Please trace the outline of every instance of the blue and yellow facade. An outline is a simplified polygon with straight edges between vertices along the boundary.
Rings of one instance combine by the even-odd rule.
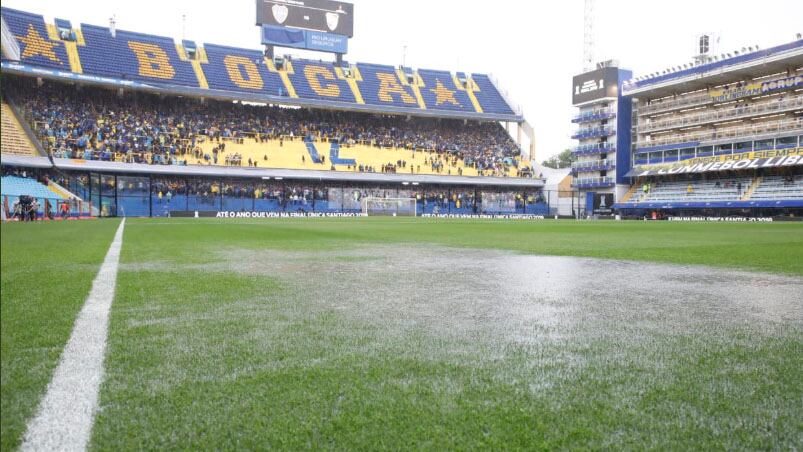
[[[2,7],[2,15],[20,45],[20,58],[18,62],[3,60],[3,71],[132,87],[142,86],[157,90],[205,96],[369,111],[518,122],[523,119],[513,111],[487,76],[479,74],[453,74],[447,71],[420,70],[372,64],[338,65],[331,62],[287,59],[278,67],[260,51],[212,44],[199,46],[191,53],[171,38],[83,24],[63,39],[55,24],[47,24],[42,16]]]

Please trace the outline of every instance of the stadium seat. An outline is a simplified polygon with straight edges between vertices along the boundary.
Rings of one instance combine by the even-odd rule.
[[[287,68],[276,69],[271,60],[266,60],[262,51],[211,44],[196,46],[195,41],[184,40],[178,44],[172,38],[121,30],[112,31],[106,27],[84,24],[73,30],[74,39],[60,40],[57,24],[46,24],[42,16],[2,7],[2,14],[12,32],[21,43],[22,63],[73,72],[167,86],[177,86],[195,89],[208,89],[354,104],[365,104],[387,107],[392,111],[429,109],[470,114],[485,113],[515,116],[513,110],[487,75],[475,74],[470,77],[463,73],[452,74],[443,70],[414,70],[378,64],[360,63],[356,65],[357,78],[348,78],[331,62],[287,58]],[[194,48],[197,59],[191,61],[184,45]],[[67,27],[70,22],[59,19],[60,26]],[[412,77],[414,84],[409,83],[408,77]]]
[[[422,69],[417,71],[424,85],[421,92],[428,109],[460,111],[461,112],[475,112],[473,104],[465,89],[460,89],[455,83],[451,73],[447,71],[427,70]]]
[[[689,181],[690,180],[672,181],[660,181],[652,182],[648,193],[639,193],[637,188],[636,198],[631,200],[638,202],[676,202],[699,201],[740,201],[745,197],[755,182],[753,177],[731,177],[727,178]],[[741,184],[741,190],[738,189]],[[691,185],[691,191],[688,190]]]
[[[372,167],[378,173],[382,166],[402,160],[407,163],[407,167],[398,169],[398,173],[410,174],[410,169],[414,168],[414,174],[446,174],[457,175],[459,171],[466,176],[478,176],[477,170],[458,161],[457,166],[446,163],[442,172],[433,171],[431,166],[425,162],[429,159],[446,162],[443,156],[434,152],[387,148],[380,148],[363,145],[343,147],[336,143],[331,144],[319,141],[307,142],[299,137],[288,137],[282,140],[271,140],[259,143],[252,139],[247,139],[242,143],[226,140],[225,152],[219,155],[217,164],[224,165],[226,156],[240,155],[243,166],[247,166],[247,161],[257,162],[257,167],[266,168],[330,170],[333,164],[337,170],[357,171],[357,166]],[[213,141],[205,140],[197,144],[203,153],[211,157],[213,148],[218,144]],[[192,156],[185,156],[189,164],[209,165],[215,162]],[[329,155],[329,159],[323,164],[320,159],[320,155]],[[332,159],[333,149],[337,149],[338,161]],[[511,168],[507,175],[516,176],[516,168]],[[313,159],[310,147],[314,147],[317,160]]]
[[[3,7],[2,15],[10,30],[16,37],[20,45],[21,63],[61,70],[70,71],[69,58],[62,42],[58,40],[58,36],[51,36],[53,31],[49,32],[43,16]]]
[[[6,102],[2,102],[2,128],[0,132],[2,136],[2,154],[7,155],[32,156],[37,156],[38,154],[34,146]]]
[[[210,89],[254,93],[260,93],[287,97],[288,93],[278,73],[270,72],[264,62],[264,56],[260,51],[243,49],[207,43],[204,47],[209,64],[203,65],[203,70],[206,76]]]
[[[404,108],[418,108],[418,103],[414,92],[411,87],[402,83],[398,76],[396,69],[393,66],[361,63],[358,63],[357,66],[362,76],[363,81],[359,83],[360,89],[367,104]]]
[[[472,74],[471,78],[479,89],[474,94],[482,106],[483,110],[487,113],[493,113],[511,115],[515,113],[499,92],[495,85],[487,75],[479,74]],[[458,73],[458,77],[465,77],[466,74]]]
[[[338,78],[334,65],[330,62],[293,59],[292,64],[294,71],[288,76],[295,89],[298,96],[303,98],[326,101],[334,101],[355,103],[356,99],[348,83],[343,79]]]
[[[154,83],[199,88],[199,82],[189,61],[182,61],[177,51],[176,45],[172,38],[119,30],[116,31],[116,36],[112,36],[110,28],[83,24],[81,28],[86,45],[77,47],[84,73]]]
[[[797,175],[795,176],[769,176],[761,178],[754,190],[748,199],[752,200],[780,200],[803,199],[803,176]]]

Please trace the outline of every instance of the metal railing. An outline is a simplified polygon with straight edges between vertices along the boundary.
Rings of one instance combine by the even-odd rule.
[[[741,138],[799,130],[803,132],[803,118],[799,118],[794,120],[776,121],[755,124],[748,126],[742,126],[716,130],[707,130],[672,134],[662,138],[654,139],[647,141],[639,141],[636,148],[641,148],[696,141],[709,141]]]
[[[687,96],[671,100],[665,100],[638,107],[638,113],[641,115],[645,115],[658,113],[675,109],[699,106],[705,105],[713,102],[713,98],[707,93],[700,95]]]
[[[680,127],[690,127],[707,123],[760,115],[771,114],[803,107],[803,97],[795,97],[789,99],[745,107],[728,108],[722,110],[689,116],[681,118],[676,118],[646,123],[647,122],[639,122],[638,129],[639,134]]]
[[[574,148],[572,152],[576,154],[587,154],[615,152],[616,151],[616,147],[615,143],[607,143],[605,144],[593,144],[581,145]]]
[[[615,166],[616,163],[615,160],[609,159],[604,159],[600,160],[591,160],[572,162],[572,169],[600,168],[607,168]]]
[[[612,108],[606,108],[590,111],[582,112],[572,118],[572,122],[578,122],[599,120],[612,118],[616,116],[616,111]]]
[[[598,177],[596,178],[577,178],[571,183],[575,186],[598,186],[611,185],[615,183],[614,178],[610,177]]]
[[[616,134],[616,129],[613,127],[605,127],[603,128],[591,128],[579,129],[574,132],[571,137],[573,139],[577,139],[590,138],[595,137],[608,136]]]

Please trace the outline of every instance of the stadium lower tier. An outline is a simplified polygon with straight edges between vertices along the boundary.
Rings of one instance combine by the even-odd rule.
[[[162,217],[183,212],[263,212],[345,214],[361,213],[366,207],[366,199],[391,199],[406,200],[414,214],[489,215],[550,215],[550,196],[557,198],[557,194],[546,192],[537,187],[467,186],[394,184],[347,181],[342,182],[283,179],[270,180],[215,177],[185,177],[153,175],[107,174],[67,171],[55,173],[45,170],[3,167],[5,173],[16,181],[24,181],[31,189],[7,191],[4,177],[2,194],[5,218],[11,218],[14,212],[12,207],[21,195],[29,195],[37,199],[41,207],[38,213],[45,216],[44,206],[47,199],[54,210],[61,204],[52,193],[41,193],[42,185],[34,179],[52,179],[93,215],[97,216]]]
[[[621,201],[615,204],[614,208],[627,212],[636,210],[649,211],[684,211],[692,213],[706,211],[740,211],[747,212],[759,209],[793,209],[800,210],[803,206],[803,169],[794,169],[787,172],[769,172],[765,174],[754,174],[734,173],[727,175],[708,175],[704,177],[671,179],[646,178],[633,185]]]
[[[46,175],[42,174],[37,178],[26,176],[34,171],[17,171],[6,173],[5,167],[0,192],[2,199],[2,208],[3,218],[22,218],[24,213],[32,213],[38,217],[53,216],[60,212],[66,217],[74,218],[91,216],[90,205],[71,193],[60,185],[48,179]],[[65,202],[69,207],[64,207]]]

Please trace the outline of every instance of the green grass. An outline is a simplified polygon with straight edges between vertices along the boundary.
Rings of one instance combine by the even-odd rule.
[[[790,291],[799,290],[803,266],[803,224],[718,224],[615,222],[366,219],[192,220],[127,220],[115,301],[112,308],[105,377],[91,445],[92,449],[476,449],[794,449],[803,446],[803,335],[802,304],[762,317],[752,317],[754,308],[735,303],[689,301],[598,306],[592,296],[549,306],[574,313],[556,324],[528,329],[532,341],[507,340],[502,328],[458,306],[446,305],[447,316],[461,320],[454,324],[427,311],[377,308],[364,304],[376,287],[371,275],[348,271],[350,266],[375,265],[381,272],[388,259],[372,249],[415,249],[426,260],[450,247],[478,257],[476,249],[712,266],[793,275],[781,281]],[[113,235],[116,221],[2,226],[3,451],[14,447],[39,400],[85,295]],[[34,295],[22,288],[32,273],[47,283]],[[351,278],[349,290],[332,291]],[[424,304],[439,304],[436,295]]]
[[[194,248],[185,246],[185,240],[222,246],[233,244],[288,249],[310,249],[349,246],[356,243],[427,243],[461,247],[497,249],[533,254],[557,255],[701,265],[803,275],[803,223],[723,223],[637,222],[439,220],[416,219],[363,218],[359,219],[302,219],[221,221],[217,220],[171,220],[174,224],[183,221],[192,227],[161,227],[161,222],[140,222],[145,228],[131,230],[138,238],[158,230],[159,240],[137,240],[145,243],[133,259],[152,260],[166,254],[185,260],[198,259]]]
[[[70,334],[77,314],[82,306],[114,235],[117,221],[88,221],[44,224],[12,223],[2,225],[2,287],[0,299],[0,403],[2,407],[0,419],[0,450],[11,450],[18,443],[25,429],[25,422],[34,412],[51,376],[63,348]]]

